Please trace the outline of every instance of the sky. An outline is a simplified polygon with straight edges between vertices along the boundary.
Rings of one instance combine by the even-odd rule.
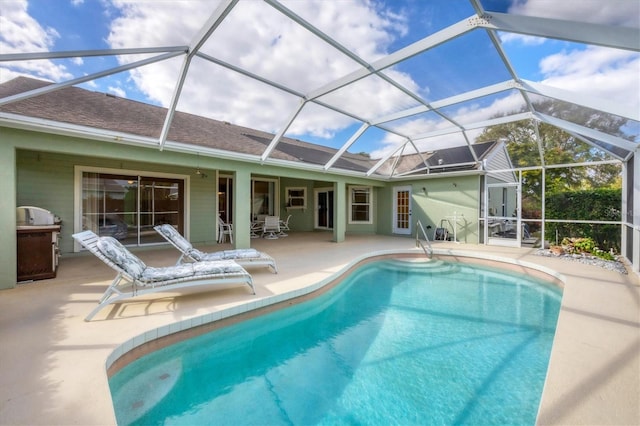
[[[217,7],[218,1],[177,0],[0,0],[0,54],[188,45]],[[262,1],[241,1],[205,43],[201,52],[304,94],[313,91],[356,70],[358,65]],[[281,1],[285,6],[370,63],[476,13],[468,0],[314,0],[304,1]],[[499,33],[503,48],[520,78],[640,108],[640,54],[631,52],[513,34]],[[178,105],[179,110],[274,133],[280,131],[301,104],[299,98],[196,57],[191,63]],[[507,71],[484,31],[475,31],[385,70],[386,75],[431,102],[511,79]],[[629,0],[483,0],[483,7],[489,11],[632,27],[640,27],[640,1]],[[178,57],[81,84],[84,88],[157,105],[170,106],[183,57]],[[418,105],[413,99],[377,77],[367,77],[352,85],[319,98],[323,101],[355,112],[359,118],[371,120]],[[144,59],[150,55],[125,55],[11,62],[0,62],[0,84],[22,74],[59,83]],[[287,136],[340,148],[363,123],[326,108],[307,103],[286,132]],[[448,107],[445,112],[457,123],[470,124],[518,109],[523,101],[517,93],[506,93]],[[432,112],[387,124],[402,134],[426,134],[452,126],[450,122]],[[369,129],[349,150],[369,152],[375,159],[394,149],[402,139],[389,133]],[[464,144],[463,136],[454,134],[417,142],[421,149],[451,143]]]

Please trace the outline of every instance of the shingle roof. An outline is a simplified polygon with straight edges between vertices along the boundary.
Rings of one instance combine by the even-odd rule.
[[[399,174],[411,175],[430,174],[457,171],[478,169],[480,161],[486,157],[497,145],[497,141],[491,141],[478,143],[471,145],[478,159],[477,163],[467,146],[461,146],[443,149],[427,153],[403,155],[395,165],[395,172]],[[387,174],[392,166],[389,161],[379,171],[383,174]]]
[[[0,106],[0,111],[15,114],[104,130],[114,131],[144,137],[159,138],[167,112],[165,108],[117,97],[113,95],[95,92],[76,87],[68,87]],[[259,156],[274,138],[273,134],[195,115],[177,111],[174,116],[168,136],[169,140],[182,143]],[[335,149],[290,138],[283,137],[271,154],[272,158],[318,165],[325,165],[336,153]],[[0,98],[44,87],[52,83],[26,77],[18,77],[0,85]],[[377,162],[364,155],[345,153],[334,164],[335,168],[353,171],[366,172]],[[443,158],[446,164],[474,161],[467,147],[438,150],[437,158]],[[396,172],[404,172],[424,167],[420,156],[414,154],[403,157],[396,165]],[[480,157],[485,154],[492,144],[478,144],[473,146]],[[378,173],[389,174],[390,165],[379,168]],[[424,153],[431,165],[434,153]]]

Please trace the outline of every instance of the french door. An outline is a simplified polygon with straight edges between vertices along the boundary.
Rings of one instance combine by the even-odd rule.
[[[392,233],[397,234],[406,235],[411,234],[411,186],[400,186],[398,187],[394,187],[393,192],[393,228]]]

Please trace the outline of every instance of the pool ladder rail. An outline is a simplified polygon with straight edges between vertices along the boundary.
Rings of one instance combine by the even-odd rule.
[[[416,225],[417,229],[416,234],[416,247],[421,247],[425,253],[428,259],[432,259],[433,255],[433,249],[425,229],[420,220],[418,220]],[[420,234],[422,234],[422,239],[420,238]]]

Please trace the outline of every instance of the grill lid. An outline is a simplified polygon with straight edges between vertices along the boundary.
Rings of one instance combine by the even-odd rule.
[[[33,206],[21,206],[16,208],[16,218],[17,226],[29,226],[52,225],[60,221],[52,212],[42,208]]]

